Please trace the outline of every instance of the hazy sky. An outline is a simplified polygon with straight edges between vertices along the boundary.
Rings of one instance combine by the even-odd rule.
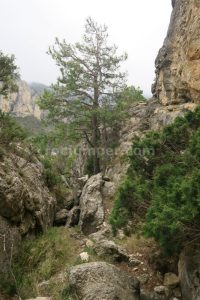
[[[21,78],[29,82],[33,81],[48,84],[55,82],[58,75],[58,71],[51,57],[46,54],[48,47],[53,44],[55,37],[64,38],[70,42],[74,42],[79,41],[83,32],[85,20],[89,15],[98,22],[108,25],[110,40],[119,46],[120,51],[126,51],[129,57],[125,67],[128,71],[129,75],[129,83],[140,87],[144,90],[145,94],[150,94],[150,90],[154,75],[154,61],[158,51],[162,44],[166,34],[171,12],[171,0],[0,0],[0,50],[6,53],[11,53],[15,54],[17,64],[20,68]]]

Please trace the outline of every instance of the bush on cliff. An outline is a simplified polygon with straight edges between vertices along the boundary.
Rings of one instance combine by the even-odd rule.
[[[0,110],[0,145],[4,145],[7,146],[12,142],[19,142],[25,139],[26,135],[26,133],[17,123],[12,116],[11,116],[7,113],[5,113]]]
[[[123,182],[118,191],[110,221],[114,231],[123,226],[138,216],[144,221],[144,231],[147,236],[154,237],[167,252],[172,251],[177,251],[181,248],[183,244],[195,242],[199,240],[200,226],[200,164],[200,108],[196,108],[195,112],[187,112],[185,117],[177,118],[173,124],[166,127],[160,132],[149,132],[143,139],[135,138],[129,158],[130,166],[127,173],[127,179]]]

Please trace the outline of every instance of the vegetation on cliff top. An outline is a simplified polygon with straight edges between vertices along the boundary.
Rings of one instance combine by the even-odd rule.
[[[126,179],[119,188],[116,197],[114,206],[110,220],[114,231],[126,225],[128,221],[137,222],[138,219],[144,222],[143,230],[146,235],[155,238],[160,244],[166,252],[178,251],[184,245],[190,243],[199,242],[200,236],[200,169],[200,108],[197,108],[195,112],[189,112],[182,118],[177,118],[173,124],[168,126],[159,132],[150,132],[142,139],[138,138],[134,140],[129,157],[130,166],[128,170]]]

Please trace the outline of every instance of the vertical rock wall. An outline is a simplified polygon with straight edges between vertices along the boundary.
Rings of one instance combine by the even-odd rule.
[[[172,5],[173,9],[170,23],[167,35],[163,46],[159,51],[158,55],[155,62],[156,70],[156,80],[152,87],[152,94],[164,105],[183,103],[189,102],[200,103],[200,0],[172,0]]]

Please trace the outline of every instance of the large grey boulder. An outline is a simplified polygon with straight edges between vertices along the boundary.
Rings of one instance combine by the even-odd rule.
[[[179,264],[179,275],[182,294],[183,300],[200,300],[200,252],[197,250],[193,250],[189,249],[191,250],[185,251],[183,252],[180,257]]]
[[[139,281],[112,265],[108,264],[104,262],[94,262],[80,265],[74,267],[70,270],[69,279],[70,286],[74,292],[77,296],[77,299],[84,300],[140,300],[140,294]]]
[[[80,219],[79,224],[81,229],[84,234],[89,234],[93,233],[97,231],[99,226],[103,224],[104,218],[104,209],[103,205],[102,188],[105,182],[102,178],[102,174],[98,174],[89,178],[83,189],[82,194],[80,200]]]

